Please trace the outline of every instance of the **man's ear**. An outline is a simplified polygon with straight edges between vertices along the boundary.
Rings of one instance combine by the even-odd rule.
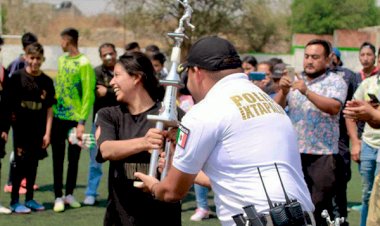
[[[332,60],[334,53],[333,52],[329,54],[328,58],[331,60]]]
[[[327,63],[327,67],[330,67],[331,63],[332,65],[333,57],[334,53],[332,51],[327,57],[326,59]]]
[[[195,77],[194,75],[194,78],[198,84],[202,79],[203,81],[204,76],[204,72],[201,68],[195,67],[193,67]]]

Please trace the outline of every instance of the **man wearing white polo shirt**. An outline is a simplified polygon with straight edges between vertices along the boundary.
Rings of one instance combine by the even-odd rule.
[[[314,207],[311,201],[303,176],[295,132],[289,119],[281,107],[274,102],[270,97],[249,81],[246,75],[242,73],[240,58],[232,44],[224,39],[213,36],[200,39],[191,47],[184,68],[188,68],[188,79],[187,86],[197,103],[184,117],[179,127],[177,144],[172,166],[169,170],[167,177],[161,182],[154,178],[140,173],[134,174],[143,181],[146,189],[150,191],[155,198],[169,202],[178,201],[184,197],[196,179],[198,173],[202,171],[208,176],[212,188],[215,194],[215,202],[217,209],[217,213],[222,225],[233,225],[232,216],[243,212],[242,206],[254,204],[259,213],[268,214],[269,207],[258,172],[257,167],[260,167],[264,182],[271,200],[275,202],[285,202],[284,196],[274,164],[277,164],[288,195],[293,199],[297,199],[301,204],[304,211],[313,211]]]

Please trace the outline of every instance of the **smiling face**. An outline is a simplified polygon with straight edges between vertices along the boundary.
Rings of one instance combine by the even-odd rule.
[[[131,97],[130,93],[132,93],[138,81],[139,77],[140,76],[132,76],[128,74],[124,67],[120,63],[116,63],[115,67],[114,68],[114,76],[110,83],[110,84],[113,88],[116,96],[117,101],[121,102],[128,103],[128,97]]]
[[[37,75],[40,74],[40,68],[44,60],[44,58],[42,54],[35,53],[33,54],[27,54],[25,55],[25,59],[27,63],[27,72],[33,75]]]

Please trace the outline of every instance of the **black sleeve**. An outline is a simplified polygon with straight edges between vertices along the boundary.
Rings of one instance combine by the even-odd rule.
[[[115,120],[115,107],[111,107],[109,108],[104,108],[98,111],[98,112],[95,117],[95,123],[97,132],[95,133],[96,135],[96,139],[98,150],[97,157],[96,155],[96,160],[101,163],[106,161],[102,156],[100,151],[100,147],[103,142],[110,140],[117,140],[117,126],[116,124],[117,120]],[[100,132],[98,135],[98,130],[100,130]]]
[[[354,93],[359,86],[362,81],[362,79],[359,73],[354,73],[353,71],[354,76],[352,77],[354,77],[354,81],[353,84],[354,82],[354,87],[353,87],[354,89]]]
[[[47,84],[46,89],[47,89],[46,104],[47,108],[52,107],[56,102],[55,95],[55,91],[54,84],[52,79],[46,75],[47,79]]]
[[[11,122],[12,114],[20,104],[21,100],[21,89],[22,91],[21,82],[21,71],[18,72],[13,74],[11,78],[9,78],[4,90],[4,108],[3,112],[4,116],[4,122],[2,130],[6,132],[8,132],[10,128]]]
[[[1,67],[4,71],[4,81],[8,81],[9,79],[9,70],[4,68],[5,67],[0,66],[0,69]]]
[[[349,77],[348,76],[349,80],[347,85],[348,85],[346,100],[351,100],[355,91],[357,87],[355,80],[356,80],[355,77],[354,71],[353,73],[352,71],[347,69],[345,72]]]
[[[3,78],[3,80],[1,84],[1,89],[3,90],[0,90],[1,95],[0,98],[0,134],[2,131],[6,131],[6,107],[4,102],[5,100],[5,89],[7,85],[9,82],[9,75],[8,70],[2,67],[0,67],[0,71],[2,68],[4,73]]]
[[[13,60],[8,66],[6,69],[8,73],[8,77],[9,75],[10,74],[12,70],[12,66],[14,62]]]
[[[99,66],[94,69],[96,77],[96,85],[103,85],[103,86],[105,85],[102,73],[104,72],[102,72],[102,68],[103,67]]]

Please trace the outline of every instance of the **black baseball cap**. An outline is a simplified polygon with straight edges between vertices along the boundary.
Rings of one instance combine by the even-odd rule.
[[[185,63],[179,66],[179,68],[185,69],[189,67],[193,67],[195,66],[211,71],[216,71],[228,69],[233,69],[241,67],[242,63],[238,54],[234,46],[228,41],[219,37],[215,36],[208,36],[200,39],[193,44],[190,49]]]
[[[283,75],[284,71],[286,68],[286,64],[282,63],[280,63],[276,64],[273,68],[273,73],[271,77],[275,79],[280,79]]]

